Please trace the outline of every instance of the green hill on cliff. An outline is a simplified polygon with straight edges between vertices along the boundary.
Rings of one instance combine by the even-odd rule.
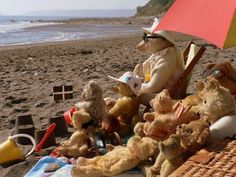
[[[141,6],[137,7],[137,12],[136,16],[158,16],[162,13],[168,10],[169,7],[173,4],[174,0],[150,0],[145,6]]]

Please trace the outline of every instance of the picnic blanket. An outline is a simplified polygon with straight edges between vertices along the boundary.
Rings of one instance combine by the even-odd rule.
[[[70,172],[73,165],[65,163],[61,161],[56,158],[49,156],[45,156],[36,163],[36,165],[23,177],[66,177],[71,177]],[[57,163],[62,167],[54,172],[46,173],[44,171],[45,166],[46,166],[51,163]]]

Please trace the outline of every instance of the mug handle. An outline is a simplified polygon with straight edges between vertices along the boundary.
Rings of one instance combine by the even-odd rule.
[[[12,139],[20,137],[24,137],[30,139],[33,146],[32,148],[25,157],[27,157],[32,154],[35,150],[36,148],[36,144],[35,139],[31,136],[27,134],[17,134],[10,137],[12,138]]]

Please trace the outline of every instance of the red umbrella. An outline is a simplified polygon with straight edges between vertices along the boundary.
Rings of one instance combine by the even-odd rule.
[[[176,1],[163,17],[159,25],[155,28],[153,32],[160,30],[166,30],[179,32],[199,37],[206,40],[211,43],[216,45],[221,48],[228,48],[236,46],[236,0],[176,0]]]

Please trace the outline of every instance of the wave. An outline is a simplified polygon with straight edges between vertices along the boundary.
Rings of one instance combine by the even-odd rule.
[[[60,23],[50,22],[33,22],[30,21],[26,22],[18,22],[6,24],[1,24],[0,27],[0,33],[5,33],[12,32],[21,31],[25,29],[26,28],[41,26],[46,26],[51,25],[58,24]]]

